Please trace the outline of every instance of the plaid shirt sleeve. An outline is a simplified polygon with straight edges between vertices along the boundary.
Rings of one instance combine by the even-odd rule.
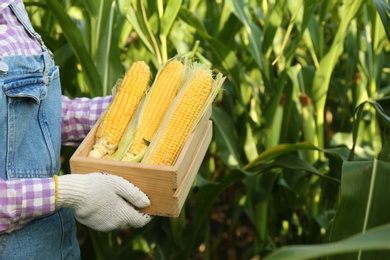
[[[55,210],[55,184],[53,178],[40,178],[22,179],[8,180],[6,181],[0,178],[0,234],[10,232],[19,229],[28,223],[33,219],[49,214]]]
[[[82,97],[84,98],[76,98],[72,100],[65,96],[62,96],[62,116],[61,131],[62,145],[67,146],[75,146],[79,145],[91,129],[98,119],[100,115],[107,107],[112,100],[112,96],[107,96],[92,98],[93,99]]]

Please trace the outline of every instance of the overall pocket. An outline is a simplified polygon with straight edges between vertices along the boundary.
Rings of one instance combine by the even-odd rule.
[[[8,133],[7,156],[7,174],[9,179],[16,178],[49,177],[60,170],[59,158],[60,154],[60,134],[61,112],[61,93],[58,76],[58,70],[55,66],[51,73],[45,76],[40,73],[25,75],[21,75],[11,78],[4,82],[3,89],[7,97],[8,115]]]

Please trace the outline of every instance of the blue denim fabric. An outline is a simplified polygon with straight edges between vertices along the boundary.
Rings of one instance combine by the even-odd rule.
[[[9,67],[8,73],[0,75],[0,176],[4,179],[40,177],[50,177],[58,173],[60,169],[61,128],[61,89],[58,70],[48,52],[44,51],[41,55],[31,56],[17,56],[3,57],[2,59]],[[76,234],[75,222],[72,210],[68,209],[63,209],[51,215],[34,221],[18,231],[0,236],[0,259],[80,259],[80,254]]]
[[[21,230],[0,236],[0,260],[20,260],[24,259],[39,260],[61,260],[59,259],[67,260],[80,259],[80,254],[78,242],[76,236],[74,222],[73,211],[68,209],[63,209],[50,216],[36,220],[21,229]]]
[[[7,154],[5,159],[6,163],[2,168],[2,177],[7,179],[16,178],[49,177],[60,170],[60,164],[59,159],[61,144],[60,145],[61,103],[61,91],[58,68],[52,64],[50,56],[46,55],[39,56],[19,57],[4,57],[3,62],[7,63],[11,70],[5,75],[1,75],[0,79],[2,91],[1,102],[1,120],[7,121],[0,125],[0,130],[2,134],[7,133],[6,139],[8,143],[6,148]]]

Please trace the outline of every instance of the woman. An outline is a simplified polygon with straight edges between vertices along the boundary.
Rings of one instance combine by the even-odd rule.
[[[134,185],[120,177],[104,173],[77,174],[58,176],[60,168],[60,144],[74,144],[82,140],[110,101],[110,97],[89,98],[78,98],[74,100],[62,96],[58,69],[54,64],[51,54],[31,25],[24,6],[21,0],[2,0],[0,7],[0,143],[0,259],[80,259],[80,254],[77,241],[74,217],[81,223],[97,230],[104,231],[133,227],[142,227],[150,221],[150,216],[141,213],[135,209],[146,207],[150,204],[148,197]]]

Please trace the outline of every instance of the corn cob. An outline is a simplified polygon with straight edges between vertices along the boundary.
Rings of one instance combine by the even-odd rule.
[[[133,63],[126,73],[120,85],[98,127],[95,137],[95,143],[92,150],[89,154],[89,157],[98,158],[103,158],[112,155],[115,151],[118,145],[120,139],[146,91],[150,80],[150,69],[144,61],[138,61]]]
[[[218,73],[218,82],[214,81],[211,71],[202,68],[194,68],[187,81],[176,98],[174,103],[164,118],[163,124],[156,134],[146,152],[142,162],[161,165],[173,165],[185,141],[194,128],[208,106],[211,103],[223,81]]]
[[[140,120],[130,147],[126,154],[122,159],[124,161],[140,160],[140,156],[151,140],[158,128],[165,114],[177,93],[183,76],[184,66],[180,60],[174,59],[168,61],[166,65],[162,67],[156,78],[156,79],[149,92],[145,101],[144,111],[141,112]]]

